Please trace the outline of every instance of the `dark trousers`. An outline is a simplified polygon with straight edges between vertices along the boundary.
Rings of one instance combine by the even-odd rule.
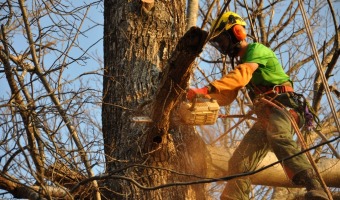
[[[291,156],[300,152],[300,148],[298,147],[296,142],[293,138],[294,131],[288,116],[289,112],[265,105],[257,112],[258,120],[245,136],[235,151],[229,162],[229,175],[237,174],[255,170],[260,162],[266,155],[269,150],[273,151],[279,160]],[[249,199],[249,195],[251,188],[251,183],[249,177],[243,177],[228,181],[220,199],[244,200]],[[289,179],[299,172],[304,170],[311,169],[312,167],[304,154],[302,154],[291,159],[285,161],[282,165]]]

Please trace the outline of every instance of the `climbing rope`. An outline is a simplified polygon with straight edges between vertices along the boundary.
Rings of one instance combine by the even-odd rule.
[[[299,128],[294,118],[290,112],[284,106],[278,102],[274,100],[276,102],[275,103],[263,97],[263,98],[258,99],[262,102],[278,109],[283,111],[287,111],[286,113],[298,137],[298,138],[303,150],[307,149],[307,145]],[[305,153],[313,168],[320,181],[323,188],[327,194],[327,195],[329,198],[329,200],[333,200],[332,196],[326,184],[321,175],[313,158],[309,151],[306,151]]]
[[[298,0],[299,7],[301,11],[302,17],[305,24],[306,32],[307,34],[311,45],[315,60],[315,63],[319,72],[325,91],[334,119],[338,131],[340,134],[340,125],[339,120],[337,117],[336,111],[334,106],[334,102],[330,93],[330,90],[325,76],[323,71],[319,57],[318,51],[317,51],[314,40],[313,41],[312,33],[308,20],[306,16],[306,12],[304,8],[302,0]]]

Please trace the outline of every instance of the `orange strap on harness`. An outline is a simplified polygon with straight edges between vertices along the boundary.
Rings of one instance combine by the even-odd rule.
[[[279,94],[281,93],[294,92],[294,90],[291,86],[279,85],[275,85],[272,90],[273,90],[274,93],[279,93]]]
[[[276,85],[272,87],[266,87],[256,86],[255,88],[256,94],[260,94],[264,95],[271,94],[279,94],[291,92],[295,92],[294,91],[293,87],[285,85]]]

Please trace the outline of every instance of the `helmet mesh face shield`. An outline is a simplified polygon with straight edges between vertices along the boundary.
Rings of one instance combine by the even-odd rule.
[[[224,31],[216,37],[210,40],[210,44],[214,47],[221,53],[225,55],[227,55],[228,54],[230,50],[232,45],[231,42],[231,38],[229,34],[225,31]]]

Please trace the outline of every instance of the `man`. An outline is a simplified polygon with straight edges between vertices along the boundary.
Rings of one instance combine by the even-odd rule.
[[[214,81],[209,85],[203,88],[195,89],[190,89],[187,94],[188,100],[192,99],[197,95],[207,95],[217,100],[220,105],[228,105],[236,98],[237,92],[241,88],[246,86],[250,94],[251,98],[255,101],[261,97],[266,96],[286,107],[297,110],[299,109],[291,81],[288,75],[286,75],[274,52],[262,44],[256,43],[247,44],[246,39],[245,22],[238,14],[231,12],[227,12],[222,15],[220,20],[215,22],[212,39],[209,42],[223,54],[227,55],[232,59],[239,57],[241,62],[229,73],[219,80]],[[267,152],[271,149],[275,154],[279,160],[297,154],[300,150],[293,138],[294,131],[288,113],[289,112],[261,102],[254,104],[254,109],[258,119],[246,135],[235,151],[229,162],[229,174],[237,174],[255,170],[259,162],[265,157]],[[282,165],[288,177],[294,184],[306,187],[307,191],[305,198],[309,200],[324,200],[328,199],[319,182],[311,165],[303,154],[284,161]],[[249,199],[249,195],[251,188],[251,183],[249,177],[243,177],[228,181],[220,199],[229,199],[238,200]],[[294,112],[300,125],[303,124],[303,113]]]

